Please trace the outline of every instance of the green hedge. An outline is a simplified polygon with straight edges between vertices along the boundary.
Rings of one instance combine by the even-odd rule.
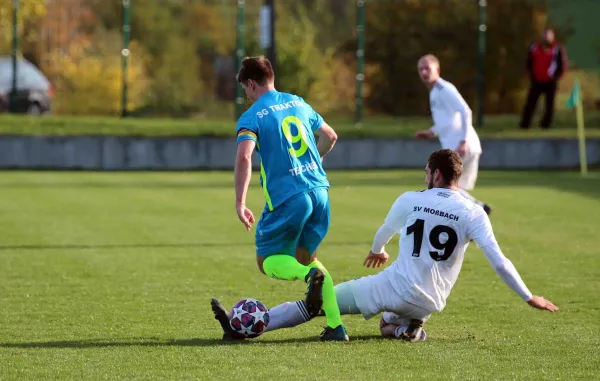
[[[0,118],[0,135],[54,135],[58,136],[89,135],[144,136],[192,136],[233,137],[236,124],[234,120],[194,120],[135,118],[79,117],[53,116],[33,117],[3,114]],[[341,137],[372,137],[376,138],[395,137],[412,137],[416,130],[431,127],[430,118],[392,118],[368,117],[361,127],[356,127],[349,119],[335,118],[326,118],[327,122],[336,130]],[[535,125],[530,131],[521,131],[518,127],[518,116],[490,116],[485,119],[486,123],[485,128],[477,130],[481,137],[531,138],[546,137],[576,137],[575,117],[573,112],[558,113],[553,128],[548,131],[541,130]],[[588,137],[600,137],[600,111],[586,113],[586,132]]]

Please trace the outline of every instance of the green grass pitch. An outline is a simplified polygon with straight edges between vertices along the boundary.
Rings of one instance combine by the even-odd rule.
[[[218,297],[227,307],[243,297],[256,297],[270,307],[284,301],[302,298],[305,287],[302,283],[271,280],[257,272],[252,233],[247,233],[235,215],[232,173],[205,172],[190,173],[1,172],[0,181],[0,380],[37,379],[115,379],[384,380],[477,380],[481,379],[590,380],[599,376],[600,318],[600,176],[581,179],[577,173],[482,171],[474,195],[494,205],[492,223],[501,246],[533,292],[553,300],[562,310],[554,314],[534,310],[521,301],[494,273],[482,252],[473,245],[469,248],[462,271],[444,312],[434,315],[426,326],[428,342],[412,344],[378,338],[378,318],[367,321],[357,316],[343,318],[352,339],[350,343],[322,343],[317,340],[325,320],[318,319],[295,329],[282,330],[239,344],[220,343],[220,329],[209,308],[210,297]],[[375,232],[395,198],[405,190],[423,189],[423,171],[331,172],[332,227],[319,256],[338,283],[375,272],[361,266]],[[248,204],[258,216],[264,202],[255,174]],[[397,253],[397,237],[387,247],[394,260]]]

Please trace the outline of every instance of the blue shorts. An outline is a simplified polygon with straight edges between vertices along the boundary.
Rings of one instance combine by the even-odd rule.
[[[328,232],[330,221],[330,208],[327,188],[316,188],[307,192],[301,193],[289,199],[272,211],[265,207],[257,226],[256,239],[257,255],[265,258],[275,254],[284,254],[295,256],[297,246],[308,250],[310,254],[314,253]]]

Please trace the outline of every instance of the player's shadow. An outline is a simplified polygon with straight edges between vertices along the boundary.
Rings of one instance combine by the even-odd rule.
[[[226,341],[216,338],[202,338],[180,339],[163,340],[157,337],[117,339],[110,340],[104,339],[98,339],[63,341],[29,342],[17,343],[0,343],[0,348],[27,349],[68,348],[94,348],[117,347],[208,347],[235,345],[259,345],[282,344],[288,343],[292,344],[307,343],[314,343],[319,341],[319,337],[314,336],[299,338],[277,339],[260,338],[255,340],[233,341]],[[352,342],[360,341],[381,340],[385,340],[377,335],[364,335],[351,337]]]

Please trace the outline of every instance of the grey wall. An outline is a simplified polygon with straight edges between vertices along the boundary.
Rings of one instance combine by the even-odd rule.
[[[216,169],[233,169],[236,147],[234,139],[202,138],[147,138],[125,137],[86,137],[0,136],[0,168],[45,169],[133,170],[156,169],[161,170]],[[423,168],[429,154],[440,147],[436,141],[417,141],[413,139],[341,139],[323,163],[327,169],[405,168]],[[490,169],[531,169],[554,168],[577,168],[579,164],[578,142],[574,139],[536,139],[510,140],[482,139],[483,153],[479,167]],[[586,144],[589,165],[600,165],[600,139],[589,139]]]

